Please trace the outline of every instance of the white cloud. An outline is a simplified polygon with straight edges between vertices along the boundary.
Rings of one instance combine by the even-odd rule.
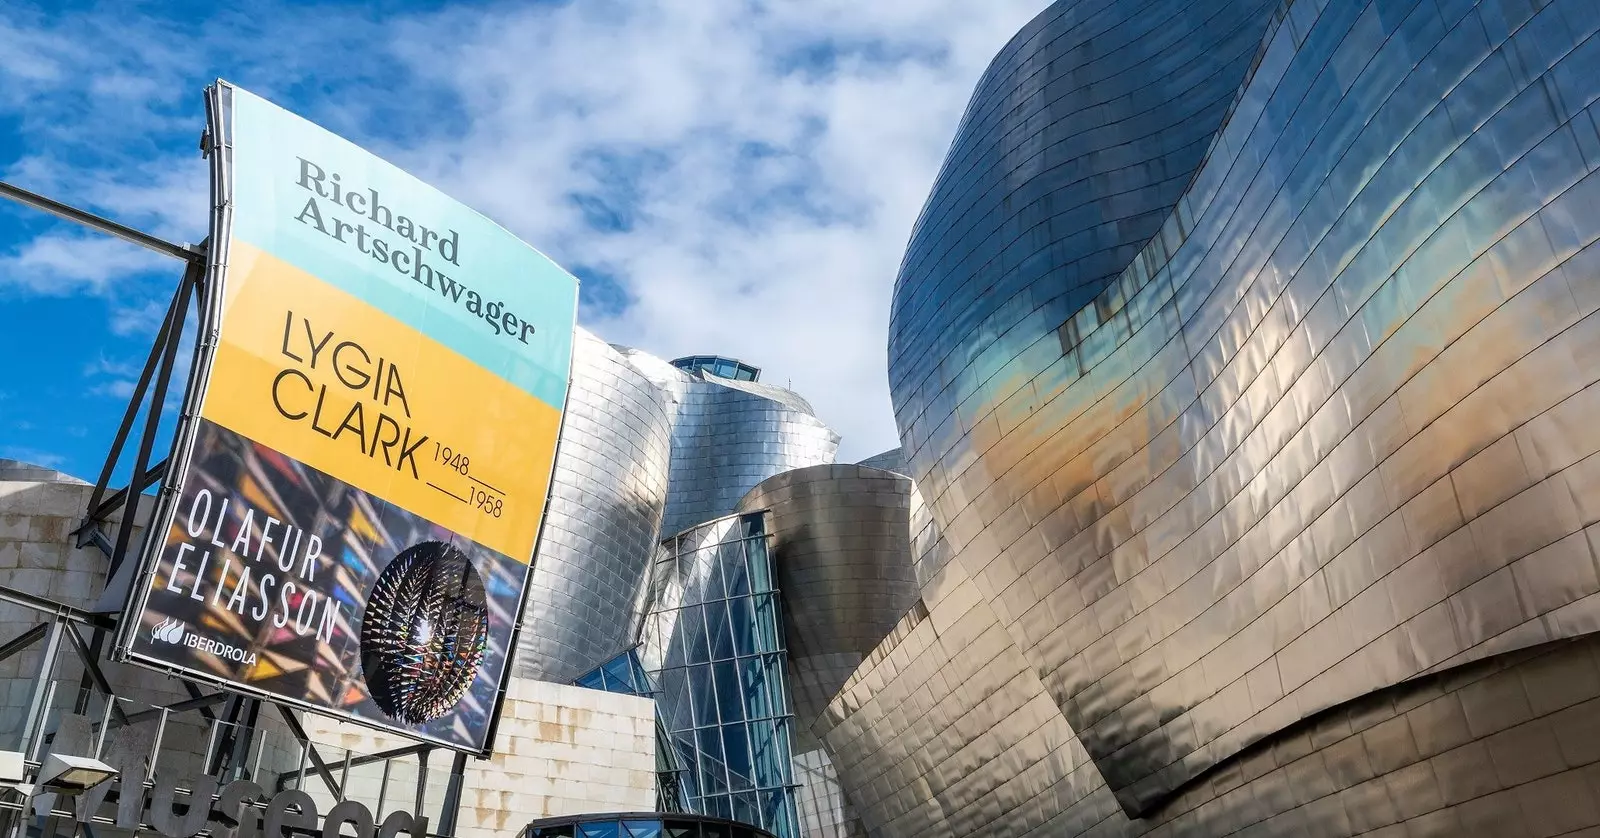
[[[455,50],[410,55],[419,72],[456,93],[466,115],[454,132],[406,153],[407,162],[568,264],[599,268],[619,281],[630,304],[588,319],[586,325],[607,338],[670,357],[698,352],[731,354],[765,367],[768,382],[791,382],[844,437],[841,457],[861,458],[897,444],[887,393],[885,352],[889,299],[903,248],[975,82],[1004,41],[1047,4],[1041,0],[856,3],[840,0],[771,4],[710,0],[590,0],[477,17],[452,12],[426,24]],[[629,219],[623,230],[596,229],[572,196],[581,194]],[[634,174],[614,184],[618,168]]]
[[[79,144],[80,156],[47,150],[11,169],[171,238],[193,238],[204,231],[204,170],[193,151],[199,86],[220,74],[286,103],[411,169],[503,223],[569,267],[614,280],[619,303],[585,309],[585,324],[606,338],[667,357],[702,352],[733,354],[765,368],[765,381],[792,385],[844,436],[841,457],[859,459],[897,444],[886,384],[887,316],[893,281],[912,226],[978,76],[998,48],[1049,0],[787,0],[584,0],[576,2],[455,7],[432,15],[373,17],[349,8],[328,10],[328,25],[304,28],[305,11],[215,17],[196,24],[205,37],[177,37],[104,6],[89,23],[77,18],[29,39],[0,24],[0,48],[26,42],[0,61],[0,84],[32,99],[53,83],[52,99],[71,102],[68,67],[95,79],[87,93],[101,110],[119,108],[118,132],[145,132],[144,146],[122,140],[122,156],[103,161],[58,123],[86,118],[78,107],[47,108],[25,120],[31,131]],[[117,242],[96,246],[58,237],[38,240],[0,263],[0,283],[47,293],[57,288],[102,289],[117,272],[139,268]],[[130,324],[158,310],[134,301],[112,311]],[[100,176],[84,184],[83,155],[98,161]]]
[[[0,289],[10,287],[45,296],[66,296],[83,293],[104,294],[119,282],[132,276],[172,264],[172,260],[117,239],[84,233],[52,233],[29,240],[14,253],[0,256]]]

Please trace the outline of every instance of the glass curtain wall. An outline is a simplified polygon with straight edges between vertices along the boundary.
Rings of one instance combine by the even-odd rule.
[[[630,648],[576,679],[573,683],[577,686],[598,690],[638,696],[652,696],[655,690],[645,673],[634,648]]]
[[[786,689],[785,652],[778,594],[769,551],[765,512],[723,518],[691,529],[662,543],[652,573],[652,608],[645,625],[640,659],[658,690],[658,710],[679,774],[677,786],[690,811],[757,825],[783,838],[797,835],[791,752],[792,711]]]

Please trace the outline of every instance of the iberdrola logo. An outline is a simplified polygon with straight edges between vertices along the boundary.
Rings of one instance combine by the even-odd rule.
[[[186,627],[184,623],[169,617],[154,627],[151,632],[152,642],[164,642],[174,644],[179,644],[183,641]]]

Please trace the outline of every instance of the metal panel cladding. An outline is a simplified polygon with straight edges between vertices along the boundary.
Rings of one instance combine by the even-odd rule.
[[[1540,3],[1295,0],[1280,7],[1220,0],[1179,4],[1059,2],[1018,37],[984,81],[911,246],[896,290],[890,381],[909,462],[957,569],[1010,637],[1127,814],[1146,815],[1258,743],[1390,685],[1519,648],[1594,631],[1600,611],[1592,529],[1600,519],[1600,389],[1600,139],[1592,106],[1600,96],[1600,6],[1586,0]],[[1150,107],[1212,135],[1204,162],[1153,227],[1145,224],[1176,147],[1131,115],[1100,130],[1107,109]],[[1169,54],[1224,67],[1244,82],[1236,96],[1204,85],[1180,96],[1160,72]],[[1102,103],[1096,97],[1138,77],[1170,93]],[[1090,99],[1045,93],[1055,76]],[[1078,188],[1049,174],[1065,166],[1089,179]],[[1226,119],[1204,119],[1203,100],[1226,106]],[[1059,145],[1093,153],[1050,161]]]
[[[206,288],[217,344],[196,368],[190,403],[200,402],[198,415],[186,415],[164,489],[163,525],[152,528],[118,648],[140,663],[463,750],[486,752],[545,502],[568,382],[577,280],[494,223],[368,152],[250,94],[221,82],[211,89],[209,139],[217,208]]]
[[[609,345],[579,328],[575,344],[572,380],[556,462],[551,498],[531,580],[515,668],[517,676],[557,682],[569,682],[630,645],[637,634],[640,603],[665,506],[670,453],[672,406],[667,396]]]
[[[861,835],[861,826],[841,787],[823,743],[827,704],[918,598],[909,534],[911,481],[903,475],[864,465],[821,465],[789,471],[764,480],[740,501],[739,511],[767,510],[772,538],[771,551],[783,599],[783,626],[789,653],[788,685],[795,713],[794,745],[800,826],[805,836]],[[872,460],[890,465],[898,452],[887,452]]]
[[[668,497],[661,532],[670,535],[732,512],[746,492],[768,477],[793,469],[833,462],[840,437],[817,417],[812,406],[796,393],[778,386],[719,377],[702,371],[685,371],[638,350],[623,350],[632,363],[667,392],[675,407]]]
[[[739,512],[769,511],[774,561],[784,604],[784,628],[791,662],[790,685],[801,733],[808,733],[835,693],[919,597],[909,542],[910,480],[901,475],[861,465],[821,465],[784,472],[760,483],[739,503]],[[797,750],[809,750],[816,741],[804,736],[797,739]]]

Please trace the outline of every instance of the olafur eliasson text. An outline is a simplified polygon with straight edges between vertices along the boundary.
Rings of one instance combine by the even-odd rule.
[[[340,602],[315,590],[313,583],[323,557],[321,538],[226,496],[217,500],[208,489],[200,489],[191,500],[183,526],[190,540],[174,545],[164,590],[204,603],[222,607],[260,623],[269,619],[276,628],[292,627],[301,637],[315,633],[318,641],[331,642],[340,614]],[[237,522],[231,538],[225,536],[225,524]]]

